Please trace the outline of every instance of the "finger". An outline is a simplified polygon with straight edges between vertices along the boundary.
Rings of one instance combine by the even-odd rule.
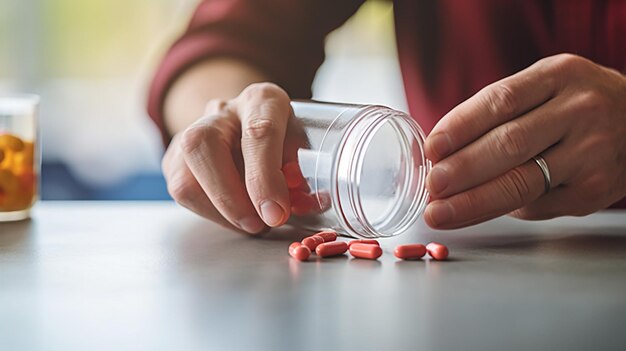
[[[243,183],[232,159],[231,146],[237,139],[238,121],[235,116],[223,115],[201,118],[185,131],[181,144],[185,162],[204,192],[221,215],[233,225],[249,233],[259,233],[264,227],[248,197]]]
[[[213,205],[187,166],[179,146],[180,138],[180,134],[176,134],[172,140],[171,147],[166,152],[163,159],[162,166],[163,173],[167,183],[167,190],[172,197],[177,203],[200,216],[210,220],[224,227],[242,232],[242,229],[234,226],[221,216],[219,212]]]
[[[213,220],[221,217],[217,211],[213,211],[214,207],[189,170],[185,162],[179,147],[180,135],[176,134],[173,138],[163,158],[162,165],[162,171],[167,183],[167,190],[174,200],[182,206],[208,219]]]
[[[303,125],[301,121],[295,118],[288,118],[283,147],[283,158],[282,163],[285,164],[289,162],[293,162],[298,161],[298,152],[300,149],[307,148],[309,141]]]
[[[280,88],[272,84],[251,84],[237,99],[237,112],[242,122],[242,135],[241,144],[245,167],[245,176],[248,193],[259,214],[266,224],[273,227],[283,224],[289,216],[290,205],[286,183],[281,169],[283,161],[283,147],[287,125],[292,112],[288,95]]]
[[[580,138],[572,137],[565,140],[562,146],[547,154],[544,158],[552,174],[557,173],[560,180],[552,190],[538,199],[509,214],[520,219],[535,220],[547,219],[567,215],[582,216],[590,214],[602,208],[606,208],[619,199],[620,195],[615,193],[612,187],[613,181],[607,177],[604,167],[615,160],[605,158],[595,149],[594,142],[583,142]],[[585,159],[584,163],[575,161]],[[559,162],[559,160],[567,160],[570,162]],[[613,197],[606,195],[612,193]],[[577,155],[573,159],[572,155]]]
[[[580,215],[587,214],[581,212],[580,203],[579,199],[570,186],[561,186],[551,190],[551,192],[528,204],[508,214],[519,219],[532,220],[540,220],[549,219],[565,215],[572,215],[580,213]]]
[[[476,224],[503,215],[529,204],[544,194],[545,190],[545,184],[543,174],[533,159],[523,164],[490,181],[472,189],[452,196],[448,198],[433,201],[427,206],[424,215],[426,221],[432,228],[447,229],[457,228]],[[558,186],[571,170],[565,157],[558,158],[563,151],[556,147],[545,152],[543,156],[550,168],[553,186]]]
[[[290,208],[293,209],[294,195],[292,194],[294,190],[310,193],[311,188],[302,170],[298,154],[300,149],[307,149],[308,141],[304,128],[300,120],[291,117],[288,121],[283,149],[282,170],[286,184],[289,190],[289,195],[291,206]]]
[[[601,204],[596,201],[589,201],[585,196],[581,196],[581,192],[579,188],[575,186],[564,185],[553,189],[547,194],[521,208],[511,212],[510,215],[517,218],[527,220],[544,220],[562,216],[585,216],[595,212],[599,209],[605,208],[611,204],[610,202]]]
[[[431,132],[425,143],[426,156],[433,161],[437,162],[483,135],[490,130],[528,111],[550,99],[558,88],[557,84],[550,73],[548,64],[543,60],[514,75],[505,78],[486,87],[470,98],[453,109],[440,120]]]
[[[428,174],[427,185],[429,192],[434,199],[443,198],[470,189],[502,174],[508,170],[518,166],[560,141],[568,131],[567,123],[563,123],[561,116],[566,116],[570,113],[559,98],[555,98],[522,116],[497,127],[488,132],[482,137],[453,154],[437,163]]]
[[[241,152],[241,146],[239,142],[234,142],[235,136],[240,134],[241,127],[239,123],[227,123],[229,124],[222,123],[222,128],[226,129],[223,133],[224,135],[228,134],[233,141],[229,143],[229,148],[231,151],[232,159],[239,174],[241,179],[243,179],[244,168],[243,159]],[[204,116],[216,116],[227,115],[232,117],[230,120],[234,122],[237,118],[233,116],[233,112],[229,101],[218,99],[212,99],[207,104],[205,108]]]
[[[240,229],[233,226],[221,216],[212,204],[187,166],[182,155],[179,151],[176,156],[170,156],[166,153],[163,162],[163,172],[167,182],[167,190],[172,197],[178,204],[201,216],[226,227]]]

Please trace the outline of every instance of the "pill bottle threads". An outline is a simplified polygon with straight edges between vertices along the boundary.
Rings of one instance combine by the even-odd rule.
[[[431,164],[425,157],[423,150],[424,134],[409,115],[381,106],[355,105],[294,101],[292,105],[295,117],[305,130],[308,147],[298,151],[298,161],[323,212],[318,214],[289,219],[294,225],[311,229],[330,228],[356,237],[371,238],[394,236],[406,231],[421,214],[428,200],[428,194],[425,188],[425,179]]]
[[[333,199],[343,225],[351,234],[371,238],[392,236],[397,235],[407,230],[421,214],[428,198],[425,186],[425,178],[430,166],[423,153],[424,136],[419,127],[411,118],[404,113],[380,106],[369,106],[364,108],[347,129],[343,139],[338,148],[333,172],[335,189]]]

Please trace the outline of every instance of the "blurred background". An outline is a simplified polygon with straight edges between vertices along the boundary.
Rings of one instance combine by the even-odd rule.
[[[42,98],[40,125],[43,159],[41,196],[48,200],[152,200],[169,199],[160,169],[160,160],[163,150],[157,131],[145,113],[146,92],[152,73],[164,52],[185,27],[198,0],[1,0],[0,5],[0,95],[14,93],[38,93]],[[392,3],[385,1],[367,1],[355,16],[328,37],[326,44],[327,60],[320,69],[313,85],[314,99],[331,101],[383,104],[403,111],[407,110],[397,59],[393,24]]]

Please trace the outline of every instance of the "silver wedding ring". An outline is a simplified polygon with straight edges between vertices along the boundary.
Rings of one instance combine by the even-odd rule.
[[[544,158],[539,155],[533,157],[533,159],[537,165],[538,165],[542,172],[544,178],[545,192],[546,193],[550,191],[551,189],[551,177],[549,168]]]

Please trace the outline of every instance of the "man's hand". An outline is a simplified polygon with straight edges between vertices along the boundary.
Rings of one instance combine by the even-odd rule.
[[[283,147],[289,120],[292,115],[289,96],[282,89],[272,83],[257,83],[249,86],[238,96],[231,100],[212,100],[208,102],[204,116],[180,133],[175,135],[163,159],[162,166],[170,194],[178,203],[196,213],[217,223],[251,233],[259,233],[268,226],[273,227],[284,224],[290,214],[290,205],[287,187],[281,168],[283,161]]]
[[[515,217],[532,220],[549,218],[565,215],[585,215],[606,207],[626,196],[626,76],[574,55],[562,54],[540,60],[527,69],[488,86],[449,112],[435,127],[426,140],[425,153],[435,164],[428,176],[427,185],[433,201],[426,207],[425,220],[434,228],[451,229],[479,223],[508,213]],[[543,174],[532,158],[540,154],[548,164],[551,175],[552,190],[545,194]]]

